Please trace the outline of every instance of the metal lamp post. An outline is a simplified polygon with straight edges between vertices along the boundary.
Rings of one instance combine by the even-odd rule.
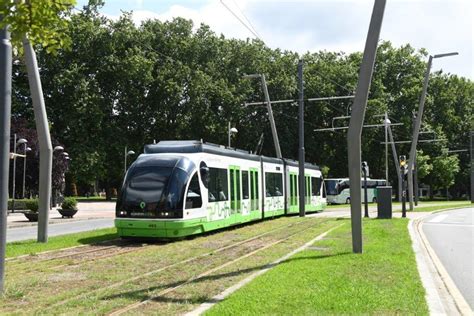
[[[12,196],[12,213],[14,212],[15,208],[15,202],[16,194],[15,196],[16,184],[16,161],[17,155],[16,157],[17,146],[24,144],[26,144],[28,141],[26,139],[22,138],[17,141],[16,140],[16,133],[14,136],[14,149],[13,154],[14,152],[13,161],[13,167]]]
[[[231,147],[231,136],[234,134],[238,133],[238,131],[235,127],[231,127],[231,123],[229,121],[228,124],[228,147]]]
[[[52,189],[51,192],[51,198],[50,209],[52,209],[53,204],[56,205],[56,189]],[[54,158],[54,154],[55,152],[64,151],[64,147],[60,146],[55,146],[53,150],[53,160]]]
[[[422,93],[420,97],[420,101],[415,123],[412,140],[409,158],[408,163],[408,194],[409,206],[410,210],[413,210],[413,170],[415,162],[416,148],[419,134],[421,126],[421,122],[423,114],[425,100],[428,86],[430,70],[431,70],[432,63],[432,59],[458,55],[458,52],[453,52],[451,53],[439,54],[432,56],[430,54],[428,62],[424,80]]]
[[[127,147],[125,147],[124,156],[124,175],[127,171],[127,160],[128,156],[133,155],[135,155],[135,152],[131,150],[129,151],[127,151]]]
[[[22,190],[22,197],[24,200],[25,196],[25,186],[26,168],[26,164],[27,152],[30,152],[32,150],[29,146],[28,148],[26,143],[25,142],[24,157],[24,165],[23,176],[23,180],[22,185],[23,183]]]

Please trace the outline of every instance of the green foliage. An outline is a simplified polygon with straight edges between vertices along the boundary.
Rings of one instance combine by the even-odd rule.
[[[430,157],[427,155],[423,155],[423,150],[419,149],[421,150],[417,150],[416,163],[417,173],[420,180],[424,179],[426,176],[430,174],[433,169],[433,165],[429,163]]]
[[[68,26],[68,22],[65,18],[70,12],[76,3],[76,0],[27,0],[23,1],[0,1],[0,16],[3,16],[3,20],[0,20],[0,28],[9,25],[12,36],[12,41],[15,46],[21,47],[21,41],[23,36],[27,34],[30,41],[34,44],[41,44],[49,53],[54,52],[63,47],[68,47],[71,43],[69,36],[64,36]]]
[[[445,152],[444,154],[433,159],[433,169],[432,184],[435,189],[441,189],[448,188],[454,184],[454,180],[456,175],[460,170],[459,163],[459,158],[454,155],[447,155]]]
[[[70,210],[71,209],[77,209],[77,200],[73,197],[65,197],[64,200],[61,205],[61,208],[64,209]]]
[[[25,204],[27,209],[34,213],[38,212],[39,205],[38,203],[38,199],[29,199],[31,200],[26,200]]]

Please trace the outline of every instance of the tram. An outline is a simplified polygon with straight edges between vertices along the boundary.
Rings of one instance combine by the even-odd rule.
[[[299,213],[299,194],[304,191],[306,211],[322,211],[326,205],[325,191],[322,185],[322,174],[317,165],[305,163],[305,188],[299,188],[298,175],[298,162],[293,160],[272,158],[253,154],[245,151],[198,141],[161,141],[156,144],[145,145],[144,151],[128,169],[117,200],[115,225],[121,237],[179,238],[231,226],[272,217]]]

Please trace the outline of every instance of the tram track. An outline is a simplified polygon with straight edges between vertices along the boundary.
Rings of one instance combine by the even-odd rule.
[[[68,259],[76,260],[75,262],[63,263],[56,265],[49,265],[47,269],[57,269],[66,266],[76,266],[84,263],[107,258],[135,251],[138,249],[143,249],[148,246],[154,246],[154,244],[138,244],[130,242],[126,242],[118,240],[119,244],[99,246],[95,245],[87,248],[94,248],[81,251],[75,251],[77,249],[81,249],[84,247],[67,249],[67,251],[73,250],[75,252],[67,253],[61,252],[62,254],[54,256],[48,256],[51,252],[39,254],[43,258],[38,258],[35,256],[29,256],[30,261],[18,262],[14,261],[10,261],[9,264],[14,265],[14,268],[19,269],[23,267],[27,268],[29,272],[34,273],[38,270],[34,267],[41,268],[41,266],[37,265],[32,267],[32,263],[38,264],[39,263],[49,262],[57,260]]]
[[[276,240],[272,241],[269,243],[264,243],[259,247],[238,257],[212,268],[205,271],[195,276],[193,276],[183,281],[178,284],[167,287],[145,300],[131,304],[116,310],[106,315],[113,316],[118,316],[136,309],[140,307],[144,306],[165,295],[181,288],[196,281],[211,275],[212,274],[244,259],[252,256],[264,250],[268,249],[310,229],[314,228],[314,223],[312,223],[306,227],[302,229],[297,229],[297,231]]]
[[[298,226],[307,222],[305,221],[297,221],[299,222],[282,225],[271,230],[231,244],[228,244],[208,252],[179,261],[164,266],[120,281],[106,286],[91,290],[55,303],[41,309],[42,312],[68,303],[72,301],[83,299],[107,290],[111,290],[132,282],[138,281],[141,279],[149,277],[164,271],[202,259],[210,257],[230,249],[243,245],[270,235],[278,231]],[[301,232],[314,226],[314,222],[312,222],[309,227],[297,232]],[[279,240],[279,243],[285,240]]]

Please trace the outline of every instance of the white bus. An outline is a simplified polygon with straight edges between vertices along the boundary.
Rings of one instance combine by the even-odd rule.
[[[350,199],[349,178],[330,178],[324,180],[326,189],[327,197],[327,203],[332,204],[350,204]],[[373,179],[367,178],[367,196],[369,202],[377,202],[377,192],[376,188],[380,186],[386,186],[386,180],[382,179]],[[362,177],[362,185],[361,192],[362,202],[365,202],[364,189],[364,180]]]

